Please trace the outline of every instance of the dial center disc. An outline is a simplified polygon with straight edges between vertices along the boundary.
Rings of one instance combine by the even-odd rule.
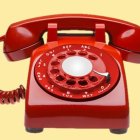
[[[71,56],[73,57],[69,57],[64,60],[62,64],[62,68],[64,72],[72,76],[74,76],[79,77],[84,76],[88,74],[92,71],[93,67],[92,63],[91,62],[91,61],[84,57],[78,56]]]

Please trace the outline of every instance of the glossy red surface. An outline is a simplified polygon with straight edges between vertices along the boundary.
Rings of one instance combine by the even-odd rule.
[[[98,42],[104,42],[105,43],[106,42],[105,35],[105,24],[95,24],[95,40]]]
[[[27,55],[29,57],[32,53],[34,49],[38,48],[38,46],[40,46],[44,43],[43,39],[38,42],[28,47],[22,49],[16,50],[18,51],[13,51],[5,53],[8,60],[14,61],[23,59],[27,58]]]
[[[35,67],[35,76],[38,83],[45,91],[49,93],[53,96],[59,97],[63,99],[74,101],[80,101],[91,100],[96,99],[105,95],[115,86],[119,79],[119,70],[117,64],[113,58],[102,50],[94,47],[94,46],[85,45],[81,44],[68,44],[66,45],[58,46],[45,52],[37,61]],[[85,76],[79,77],[69,75],[63,71],[62,64],[64,60],[74,56],[81,56],[79,57],[87,58],[92,64],[93,68],[91,72]],[[108,83],[105,77],[98,74],[93,71],[95,70],[102,73],[109,72],[111,79]]]
[[[48,25],[48,29],[47,32],[48,30],[47,38],[47,42],[50,42],[57,41],[57,24],[53,23],[49,23]]]
[[[139,39],[140,33],[140,27],[134,24],[116,19],[92,15],[72,14],[68,14],[64,15],[57,15],[41,17],[18,22],[10,26],[5,36],[0,37],[0,41],[4,41],[4,52],[9,59],[14,61],[26,58],[32,54],[29,71],[28,79],[26,96],[25,119],[25,128],[35,128],[56,127],[65,128],[69,127],[76,128],[115,128],[117,129],[128,128],[129,124],[129,109],[127,89],[125,74],[122,59],[134,62],[140,62],[139,55],[140,57],[140,43]],[[51,59],[44,57],[48,63],[48,69],[43,69],[48,77],[47,83],[53,82],[57,87],[55,91],[50,93],[49,89],[43,89],[44,83],[38,84],[39,82],[36,75],[38,71],[34,66],[40,62],[41,55],[52,50],[57,50],[57,53],[62,53],[61,46],[72,44],[76,45],[83,44],[93,47],[92,52],[88,52],[86,47],[84,51],[91,53],[97,53],[97,49],[101,51],[104,58],[102,59],[103,63],[98,62],[101,65],[103,72],[109,71],[111,74],[111,80],[108,82],[113,85],[111,89],[106,92],[106,90],[102,91],[102,93],[109,93],[101,97],[86,101],[85,100],[77,101],[73,100],[69,101],[52,96],[52,94],[61,96],[62,92],[66,92],[63,90],[60,95],[60,89],[78,89],[78,93],[71,93],[74,94],[80,94],[74,97],[79,98],[81,93],[86,89],[86,91],[89,87],[81,89],[77,86],[73,87],[66,87],[63,82],[61,83],[56,83],[54,75],[51,75],[48,71],[51,67],[49,63]],[[57,35],[57,30],[88,30],[95,31],[95,37],[91,36],[61,36]],[[45,46],[42,37],[42,35],[48,30],[48,42]],[[109,36],[109,45],[105,45],[105,32],[107,32]],[[98,88],[101,88],[101,86],[104,82],[102,77]],[[98,91],[90,86],[90,87],[93,94]],[[106,59],[105,55],[110,57],[113,61]],[[56,59],[54,55],[52,59]],[[112,79],[116,77],[116,79]]]
[[[36,48],[40,46],[40,42],[37,46],[37,43],[41,41],[43,45],[43,43],[41,40],[43,33],[47,31],[48,29],[48,23],[57,23],[58,25],[58,30],[70,30],[74,29],[79,30],[95,30],[95,24],[104,24],[105,26],[105,31],[108,33],[110,40],[109,44],[115,47],[120,50],[123,54],[123,59],[134,62],[140,62],[139,55],[140,57],[140,47],[139,49],[140,43],[139,37],[140,35],[140,27],[137,25],[131,23],[116,19],[106,17],[90,15],[76,14],[67,14],[65,15],[58,15],[46,16],[27,20],[15,23],[10,26],[5,36],[4,43],[4,51],[10,60],[18,60],[26,58],[30,56],[34,48]],[[24,49],[25,48],[29,48],[31,49],[28,53],[28,49]],[[18,52],[21,52],[19,56]],[[21,54],[24,57],[20,57]]]
[[[123,64],[122,60],[121,55],[117,50],[103,43],[93,41],[96,39],[93,37],[86,37],[77,36],[73,37],[59,37],[57,42],[49,43],[35,50],[32,55],[31,60],[29,71],[27,87],[26,99],[25,122],[25,128],[43,128],[47,127],[70,128],[123,128],[128,128],[129,124],[129,111],[128,98],[126,82]],[[66,45],[67,43],[72,44],[85,44],[99,48],[112,56],[115,60],[118,65],[120,73],[120,79],[114,88],[110,92],[110,93],[102,97],[95,100],[75,102],[76,101],[68,101],[57,98],[49,94],[40,87],[37,82],[34,75],[34,69],[35,65],[39,58],[43,53],[48,51],[48,50],[62,45]]]

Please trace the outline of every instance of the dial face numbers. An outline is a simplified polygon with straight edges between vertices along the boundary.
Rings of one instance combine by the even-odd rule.
[[[92,46],[82,45],[77,44],[75,45],[69,45],[59,46],[49,51],[44,53],[36,62],[34,71],[36,80],[41,87],[48,93],[59,98],[66,99],[64,100],[78,101],[82,101],[87,100],[96,99],[106,94],[114,87],[117,82],[119,78],[119,71],[118,66],[116,62],[110,55],[103,51],[99,49]]]

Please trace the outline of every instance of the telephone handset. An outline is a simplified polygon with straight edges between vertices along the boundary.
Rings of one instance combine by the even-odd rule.
[[[41,17],[18,22],[9,27],[6,35],[0,37],[0,41],[4,41],[4,52],[9,60],[14,61],[24,59],[32,55],[30,63],[26,94],[26,97],[25,96],[25,90],[22,85],[17,89],[10,92],[0,91],[0,103],[13,103],[19,100],[19,98],[26,98],[25,123],[26,130],[29,132],[41,132],[45,127],[78,128],[109,128],[112,133],[126,133],[129,123],[129,110],[127,89],[124,68],[122,60],[139,63],[140,51],[140,42],[138,37],[140,36],[140,26],[131,23],[116,19],[99,16],[76,14],[67,14],[65,15],[57,15]],[[57,33],[61,30],[89,30],[95,32],[92,34],[67,34]],[[47,42],[45,45],[42,36],[48,30]],[[106,44],[105,33],[108,33],[109,37],[109,44]]]
[[[47,31],[48,29],[47,24],[50,23],[57,23],[58,27],[58,30],[70,30],[74,29],[79,30],[95,30],[95,25],[96,23],[100,23],[105,24],[105,32],[107,32],[109,36],[110,40],[109,44],[119,49],[122,54],[124,59],[130,61],[139,62],[139,59],[138,59],[140,51],[139,47],[140,45],[139,39],[140,33],[140,27],[134,24],[126,22],[121,20],[110,18],[100,16],[84,15],[76,15],[71,14],[69,15],[58,15],[42,17],[23,21],[12,24],[9,28],[5,36],[3,36],[1,40],[4,40],[4,52],[8,57],[11,60],[18,60],[26,58],[30,56],[33,50],[40,46],[41,45],[43,45],[43,41],[42,37],[43,33]]]

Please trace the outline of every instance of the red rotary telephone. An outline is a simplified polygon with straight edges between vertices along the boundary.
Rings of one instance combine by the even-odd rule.
[[[109,128],[114,133],[126,133],[129,123],[129,111],[127,87],[123,63],[123,60],[139,63],[140,61],[140,27],[134,24],[120,20],[99,16],[75,14],[67,14],[65,15],[57,15],[41,17],[18,22],[10,26],[5,36],[1,36],[0,40],[4,42],[4,52],[9,60],[14,61],[24,59],[32,55],[30,65],[26,92],[25,123],[26,130],[29,132],[41,132],[45,128],[55,127],[56,128]],[[23,86],[13,91],[0,91],[0,103],[14,103],[25,96],[25,90]],[[88,30],[95,32],[92,34],[71,34],[57,33],[61,30]],[[48,30],[47,44],[43,43],[42,35]],[[106,44],[105,37],[105,32],[107,32],[109,36],[109,44]]]

